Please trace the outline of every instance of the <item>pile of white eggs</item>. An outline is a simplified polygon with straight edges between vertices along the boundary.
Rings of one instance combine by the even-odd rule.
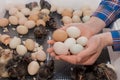
[[[77,54],[80,53],[81,51],[84,50],[85,47],[88,41],[87,37],[84,36],[81,36],[81,32],[79,28],[77,28],[76,26],[70,26],[69,28],[66,29],[66,31],[62,30],[62,29],[60,29],[53,32],[53,39],[56,40],[56,38],[58,38],[57,41],[54,43],[53,48],[56,54],[60,55],[60,54],[68,54],[68,53],[71,53],[71,54]],[[67,35],[67,38],[65,39],[65,38],[63,38],[64,36],[64,34]],[[59,30],[62,30],[62,31],[61,31],[62,33],[61,34]],[[64,39],[64,41],[63,40],[61,41],[61,39],[63,38]],[[63,35],[63,37],[60,36]],[[59,32],[57,33],[57,31]],[[60,37],[62,38],[60,39]],[[54,36],[57,35],[57,36]],[[63,31],[63,32],[62,31]],[[65,33],[66,33],[66,34]],[[59,39],[59,40],[58,40]]]

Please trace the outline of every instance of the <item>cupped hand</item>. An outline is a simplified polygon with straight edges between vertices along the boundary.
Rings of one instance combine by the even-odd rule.
[[[76,28],[80,29],[81,33],[81,36],[86,36],[84,37],[90,38],[93,34],[89,26],[85,24],[81,23],[73,23],[66,25],[60,28],[60,29],[65,30],[69,27],[72,26],[78,27]],[[47,49],[47,50],[51,55],[52,56],[56,58],[57,59],[59,59],[58,55],[56,55],[52,47],[50,48]],[[53,40],[48,40],[48,42],[46,43],[53,45],[55,41]]]

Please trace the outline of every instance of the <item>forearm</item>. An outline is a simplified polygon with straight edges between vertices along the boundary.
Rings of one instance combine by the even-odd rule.
[[[90,30],[92,34],[93,35],[101,31],[106,25],[104,21],[96,17],[91,17],[91,19],[87,22],[84,24],[87,25],[88,29],[90,29]]]
[[[109,23],[110,24],[117,19],[119,14],[120,14],[120,0],[102,0],[99,6],[95,12],[94,12],[92,16],[94,16],[99,18],[104,21],[107,27],[108,27]]]

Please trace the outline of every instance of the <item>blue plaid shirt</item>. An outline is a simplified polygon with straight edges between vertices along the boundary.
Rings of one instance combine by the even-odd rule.
[[[120,17],[120,0],[102,0],[99,6],[93,15],[94,16],[98,17],[99,18],[105,22],[106,23],[106,27],[107,26],[117,19],[118,17],[119,15]],[[120,51],[120,30],[115,30],[117,31],[111,31],[112,36],[113,40],[113,49],[116,51]]]

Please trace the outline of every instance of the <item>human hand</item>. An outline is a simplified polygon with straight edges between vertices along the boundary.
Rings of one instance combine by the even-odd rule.
[[[61,28],[60,29],[67,31],[65,30],[71,26],[74,26],[78,28],[78,30],[79,28],[81,32],[81,36],[84,36],[88,38],[92,36],[92,34],[89,28],[91,27],[87,27],[89,26],[82,23],[71,23],[73,24],[69,24],[65,26],[64,26]],[[48,52],[51,53],[52,56],[56,56],[56,54],[54,52],[53,48],[48,48]],[[48,44],[54,44],[55,41],[53,40],[48,40]]]
[[[49,53],[57,59],[61,60],[74,64],[87,65],[91,65],[96,61],[100,54],[102,50],[105,46],[110,45],[112,44],[112,40],[111,35],[108,31],[108,33],[104,33],[102,34],[96,35],[90,38],[89,41],[88,41],[85,49],[79,53],[75,55],[57,55],[53,52],[53,48],[48,49],[48,52],[51,52]],[[50,41],[47,43],[52,43],[53,45],[54,41]],[[106,37],[107,35],[107,39]]]
[[[68,24],[60,28],[61,29],[66,31],[66,29],[72,26],[74,26],[78,28],[78,30],[79,28],[81,32],[81,36],[86,36],[84,37],[90,38],[93,34],[94,36],[94,34],[90,26],[86,24],[82,23],[70,23],[72,24]]]

